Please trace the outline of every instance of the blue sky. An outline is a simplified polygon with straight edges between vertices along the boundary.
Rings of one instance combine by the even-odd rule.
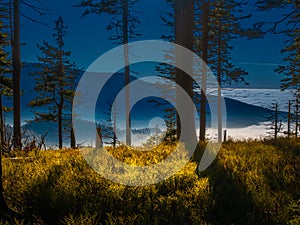
[[[102,54],[116,46],[107,38],[111,35],[105,28],[110,18],[106,16],[89,15],[82,20],[80,17],[84,9],[71,7],[80,0],[52,0],[50,1],[43,1],[45,6],[50,10],[51,14],[41,17],[37,15],[27,7],[23,6],[22,9],[24,14],[47,23],[47,26],[36,24],[22,18],[22,29],[21,40],[24,44],[22,48],[22,60],[26,62],[36,62],[36,57],[39,53],[36,44],[40,43],[44,40],[48,41],[52,41],[52,29],[54,25],[54,21],[58,16],[62,16],[69,28],[66,40],[66,48],[72,51],[72,61],[76,62],[78,66],[86,68],[97,58]],[[232,44],[234,47],[232,57],[236,65],[246,69],[249,73],[247,80],[252,87],[263,88],[279,88],[281,76],[275,73],[274,70],[278,64],[282,63],[282,57],[280,51],[284,45],[284,37],[281,35],[268,35],[262,39],[251,40],[241,39],[235,40]],[[163,33],[167,32],[160,19],[160,12],[166,10],[167,4],[162,0],[141,0],[137,5],[137,10],[144,14],[141,18],[140,30],[143,35],[137,40],[159,39]],[[281,12],[265,13],[264,17],[271,20],[280,16]],[[253,22],[262,15],[253,15]]]

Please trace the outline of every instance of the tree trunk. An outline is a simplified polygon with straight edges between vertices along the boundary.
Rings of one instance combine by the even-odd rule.
[[[130,76],[129,57],[129,50],[127,45],[125,44],[128,44],[129,37],[128,36],[128,29],[129,25],[128,21],[129,17],[128,2],[128,0],[123,0],[123,36],[124,52],[125,75],[125,83],[126,89],[125,87],[126,109],[126,145],[130,146],[131,144],[131,127],[130,108],[130,90],[129,86],[130,80]]]
[[[4,198],[3,192],[3,188],[2,171],[2,144],[4,139],[3,126],[3,110],[2,101],[2,97],[0,94],[0,125],[1,129],[0,142],[0,212],[3,212],[8,210],[8,207]]]
[[[115,150],[117,142],[117,137],[115,133],[113,135],[113,147]]]
[[[5,200],[3,192],[4,192],[3,187],[3,180],[2,173],[3,175],[2,165],[2,146],[1,144],[0,153],[0,213],[2,216],[4,212],[8,212],[9,210],[9,209]]]
[[[221,75],[222,71],[221,64],[221,27],[221,21],[219,21],[218,36],[218,50],[217,48],[218,54],[218,79],[217,77],[218,81],[218,142],[222,142],[222,100],[221,91],[222,83]]]
[[[205,141],[206,135],[206,107],[207,101],[206,97],[207,81],[207,70],[205,66],[204,66],[201,83],[201,92],[200,113],[200,141]],[[202,46],[203,52],[202,59],[206,64],[208,60],[208,43],[209,23],[209,9],[210,1],[208,0],[207,1],[203,3],[203,16],[202,21],[203,27],[202,42]]]
[[[117,113],[116,111],[116,107],[114,104],[112,108],[113,114],[113,148],[116,148],[117,140],[117,136],[116,134],[117,130],[117,125],[116,118],[117,114],[116,116]]]
[[[275,130],[274,134],[275,142],[277,140],[278,132],[278,105],[276,102],[275,107]]]
[[[299,101],[297,97],[296,102],[296,111],[295,115],[296,113],[295,118],[295,136],[297,139],[298,135],[298,129],[299,123],[298,125],[299,111]]]
[[[59,106],[58,111],[58,137],[59,145],[59,149],[62,149],[63,145],[63,123],[62,112],[62,108],[63,107]]]
[[[224,134],[223,141],[226,142],[227,140],[227,130],[224,130]]]
[[[4,132],[3,126],[4,128],[3,115],[2,97],[0,94],[0,125],[1,129],[0,144],[0,218],[2,218],[10,221],[11,217],[18,217],[19,215],[9,208],[4,197],[3,178],[2,156],[3,148],[4,135],[3,130]]]
[[[20,112],[21,114],[20,101],[20,78],[21,70],[20,37],[20,7],[19,9],[20,4],[19,0],[14,0],[13,3],[14,32],[13,39],[13,50],[12,48],[13,54],[13,96],[14,118],[14,139],[13,137],[14,143],[14,149],[19,150],[21,150],[21,117]]]
[[[99,149],[103,148],[103,141],[102,134],[102,130],[100,125],[97,125],[96,130],[96,138],[95,147]]]
[[[174,4],[175,12],[175,43],[188,49],[193,51],[193,32],[194,24],[194,0],[175,0]],[[193,99],[193,79],[189,76],[185,74],[182,70],[176,68],[176,75],[175,79],[176,83],[184,89],[191,99]],[[195,123],[193,109],[189,109],[181,116],[188,117],[184,120],[190,123],[184,125],[188,126],[191,133],[190,137],[191,139],[195,130]],[[178,54],[176,54],[176,65],[180,65],[184,62],[189,64],[188,66],[192,68],[193,66],[193,59],[186,59],[186,56]],[[186,105],[183,99],[183,96],[180,96],[176,90],[176,105],[178,109],[185,109]],[[177,139],[179,139],[181,134],[181,120],[184,118],[180,118],[177,111]]]
[[[290,132],[291,118],[291,102],[289,99],[288,104],[288,123],[287,132],[287,136],[290,137]]]
[[[3,105],[2,100],[2,96],[0,93],[0,136],[1,140],[0,143],[1,147],[3,142],[4,142],[4,133],[5,135],[4,131],[5,132],[4,128],[5,126],[3,118]]]
[[[59,80],[59,95],[58,114],[58,123],[59,145],[59,149],[62,149],[63,145],[63,112],[65,96],[64,95],[64,87],[63,82],[60,78]],[[58,59],[59,57],[59,66],[60,76],[65,76],[64,64],[63,59],[63,30],[59,30],[61,28],[58,28],[58,36],[59,52]]]
[[[2,171],[3,173],[2,168],[2,147],[1,145],[0,158],[0,215],[3,216],[6,214],[4,213],[9,211],[9,209],[6,202],[4,197],[3,182]]]
[[[74,131],[73,127],[71,127],[70,134],[70,146],[72,149],[76,149],[76,141],[74,133]]]

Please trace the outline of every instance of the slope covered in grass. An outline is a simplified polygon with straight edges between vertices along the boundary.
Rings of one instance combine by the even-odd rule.
[[[24,215],[25,220],[19,222],[24,224],[36,222],[43,224],[300,224],[300,169],[300,144],[296,141],[282,139],[278,142],[276,148],[272,143],[252,142],[225,143],[215,161],[208,170],[200,174],[195,172],[197,166],[196,162],[191,162],[174,176],[158,184],[144,187],[129,187],[113,183],[102,178],[87,165],[79,151],[73,150],[30,152],[27,158],[12,159],[7,156],[3,159],[5,196],[10,207]],[[110,149],[114,155],[125,162],[142,165],[161,160],[173,149],[169,146],[161,146],[152,153],[148,152],[143,153],[123,147],[115,150]]]

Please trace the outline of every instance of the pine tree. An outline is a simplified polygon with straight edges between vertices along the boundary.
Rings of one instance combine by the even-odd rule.
[[[196,0],[195,27],[195,40],[194,51],[198,53],[214,73],[217,77],[219,85],[218,92],[218,128],[219,126],[218,137],[220,142],[222,139],[222,117],[221,94],[221,88],[223,83],[242,82],[246,84],[244,77],[249,73],[244,70],[235,66],[232,61],[230,55],[233,48],[230,44],[232,40],[240,36],[243,30],[240,24],[241,20],[249,16],[243,16],[242,8],[242,4],[235,0],[228,0],[230,1],[221,0],[216,1],[204,0],[206,1]],[[203,71],[201,86],[200,113],[200,140],[204,142],[206,133],[206,109],[207,101],[206,97],[207,81],[206,71]]]
[[[273,34],[285,34],[287,38],[286,42],[286,46],[282,49],[281,53],[286,56],[283,59],[286,65],[281,65],[274,71],[284,75],[286,77],[282,80],[282,84],[281,86],[282,90],[292,88],[296,90],[295,95],[296,98],[299,97],[300,89],[299,75],[300,67],[300,25],[299,27],[300,21],[299,15],[300,13],[300,6],[299,1],[294,1],[290,0],[284,1],[262,1],[258,0],[256,3],[258,11],[264,11],[268,12],[274,9],[285,9],[284,14],[276,20],[272,21],[259,21],[254,24],[254,28],[259,35],[258,36],[262,37],[266,34],[272,33]]]
[[[234,39],[236,39],[242,29],[240,26],[240,20],[236,17],[237,11],[240,11],[241,5],[235,0],[220,0],[214,2],[213,16],[214,18],[213,22],[211,25],[211,32],[216,38],[212,38],[211,57],[214,62],[211,62],[211,70],[214,71],[217,76],[218,84],[219,84],[218,91],[218,141],[222,141],[222,108],[221,99],[222,101],[221,92],[222,84],[224,83],[241,82],[246,84],[244,77],[249,74],[244,70],[235,66],[232,62],[230,55],[233,48],[229,43]]]
[[[299,14],[294,14],[296,15],[291,16],[288,22],[290,24],[294,24],[294,29],[293,29],[286,33],[287,39],[286,46],[282,49],[281,53],[286,57],[282,58],[286,65],[280,65],[275,71],[279,73],[284,75],[286,77],[282,80],[282,84],[281,86],[282,90],[291,89],[295,89],[295,98],[300,98],[300,25],[300,21]],[[296,11],[297,9],[300,14],[300,5],[295,3],[294,6]]]
[[[246,84],[244,77],[248,73],[242,69],[235,66],[232,62],[230,55],[233,48],[230,46],[230,42],[241,34],[246,35],[241,26],[240,25],[241,20],[250,16],[243,16],[243,13],[241,9],[243,4],[233,0],[227,1],[221,0],[217,1],[203,0],[195,0],[195,11],[194,22],[195,26],[194,33],[194,51],[200,55],[204,61],[208,64],[210,68],[217,76],[220,86],[218,91],[219,119],[219,140],[221,139],[222,125],[221,115],[222,115],[221,106],[221,95],[220,95],[222,83],[242,82]],[[206,121],[206,107],[207,103],[206,94],[206,76],[202,76],[201,85],[201,95],[203,98],[198,99],[196,94],[194,94],[195,101],[200,101],[200,140],[205,141]],[[168,41],[174,41],[175,32],[174,31],[175,24],[174,17],[174,13],[171,11],[165,11],[160,15],[163,22],[169,29],[169,34],[162,35],[162,39]],[[175,81],[175,70],[172,66],[161,64],[157,68],[157,70],[161,76],[170,80]],[[167,84],[164,84],[168,92],[164,94],[169,96],[172,92],[174,86],[172,81]],[[166,58],[174,61],[174,52],[166,52]],[[173,118],[172,116],[173,111],[167,108],[168,112],[167,116]],[[168,4],[173,1],[167,0]],[[196,91],[198,87],[194,87]]]
[[[67,131],[69,128],[65,125],[70,124],[71,114],[71,103],[74,95],[75,89],[74,90],[75,79],[79,72],[75,64],[70,62],[69,59],[71,52],[64,49],[64,39],[67,27],[65,25],[61,16],[55,22],[54,35],[53,33],[54,41],[54,45],[49,44],[48,42],[44,41],[42,45],[37,45],[41,53],[42,54],[38,57],[39,63],[35,65],[39,69],[37,73],[33,74],[35,78],[35,86],[34,90],[39,94],[36,98],[31,101],[29,105],[34,108],[41,108],[43,111],[35,111],[35,121],[52,121],[57,123],[58,127],[58,145],[61,149],[63,145],[63,133],[64,127]]]
[[[166,126],[166,131],[164,141],[168,143],[174,143],[176,140],[176,110],[172,107],[173,108],[169,108],[165,109],[165,113],[166,113],[165,117],[166,121],[165,120]]]
[[[175,67],[168,64],[159,63],[156,69],[159,77],[165,78],[166,82],[162,83],[158,83],[156,84],[162,91],[163,96],[168,99],[174,104],[176,100],[175,95]],[[160,102],[156,102],[156,107],[163,107],[164,117],[166,125],[166,131],[164,140],[168,143],[174,143],[177,139],[177,118],[176,109],[172,106],[168,107],[164,104]],[[161,13],[161,19],[164,25],[169,31],[162,34],[161,39],[165,41],[171,42],[175,42],[175,31],[174,6],[172,0],[167,0],[170,10],[167,10]],[[169,59],[170,63],[175,63],[175,58],[173,50],[169,49],[171,50],[165,52],[165,59]]]
[[[289,5],[292,8],[290,13],[289,13],[281,20],[286,20],[288,27],[280,33],[285,33],[287,38],[286,45],[281,52],[284,56],[283,60],[285,63],[285,65],[281,65],[277,67],[274,71],[285,76],[281,81],[281,86],[282,90],[293,89],[295,98],[296,105],[296,109],[294,113],[293,118],[295,122],[295,136],[298,136],[298,123],[299,112],[298,103],[300,96],[300,24],[300,16],[299,18],[300,10],[300,5],[295,2],[291,2],[287,3],[280,3],[285,6]],[[289,121],[288,128],[288,137],[290,134],[290,127],[291,117],[289,114],[288,123]],[[275,27],[273,33],[279,32],[276,29],[276,24],[272,27]],[[266,6],[273,7],[279,7],[270,4]],[[289,110],[290,108],[290,102],[289,104]]]
[[[169,28],[169,34],[163,34],[162,39],[169,42],[174,42],[191,50],[193,49],[193,35],[194,1],[182,1],[180,0],[176,1],[166,0],[171,7],[171,11],[165,11],[161,13],[161,19],[167,28]],[[182,71],[168,64],[164,64],[160,63],[156,69],[160,76],[169,80],[169,81],[162,84],[158,84],[164,92],[163,94],[172,102],[176,102],[177,108],[184,107],[184,103],[181,98],[182,96],[178,95],[175,86],[175,82],[185,90],[193,100],[193,80]],[[179,116],[174,107],[165,108],[165,103],[164,105],[165,119],[167,130],[165,138],[165,141],[172,142],[179,139],[181,128],[181,121]],[[174,64],[180,64],[180,55],[176,55],[171,49],[165,53],[165,58]],[[190,131],[194,132],[195,128],[194,115],[181,115],[188,117],[190,122]],[[191,63],[189,66],[192,67],[192,65],[192,59],[188,61]],[[156,105],[161,106],[161,102]],[[193,135],[191,132],[191,138]]]
[[[194,0],[174,0],[175,18],[175,43],[188,49],[192,51],[193,49],[193,42],[194,20]],[[188,124],[184,125],[190,128],[189,129],[190,134],[186,134],[191,140],[194,136],[195,128],[195,122],[194,117],[193,108],[187,109],[182,97],[176,89],[176,105],[179,110],[185,108],[185,113],[181,116],[187,119],[181,118],[177,114],[177,139],[181,134],[181,121],[188,121]],[[182,70],[176,68],[175,73],[175,80],[177,85],[181,86],[190,97],[193,100],[193,79],[185,74]],[[193,58],[188,59],[184,58],[184,62],[190,64],[188,65],[192,71],[193,63]],[[181,55],[176,55],[175,58],[178,65],[182,64],[183,56]],[[183,141],[189,141],[188,139]]]
[[[8,53],[9,49],[10,51],[9,44],[9,37],[6,25],[4,25],[4,22],[0,21],[0,125],[0,132],[1,142],[5,141],[4,140],[5,132],[5,126],[3,117],[3,113],[12,109],[3,105],[3,98],[12,96],[12,90],[13,84],[12,86],[11,70],[11,66],[12,64],[10,56]],[[4,17],[4,19],[8,19],[6,18]]]
[[[259,21],[254,24],[252,29],[256,31],[256,37],[262,37],[267,34],[285,34],[287,39],[285,45],[281,52],[284,56],[283,60],[285,64],[279,66],[275,69],[275,73],[276,72],[285,76],[285,77],[281,82],[281,88],[283,91],[287,89],[293,89],[295,90],[294,94],[296,103],[294,115],[291,114],[291,102],[289,102],[288,129],[287,134],[290,135],[290,130],[291,120],[293,119],[295,123],[295,134],[297,137],[298,129],[298,116],[299,111],[298,107],[298,103],[300,95],[300,37],[300,16],[300,6],[299,1],[294,1],[290,0],[284,1],[263,1],[257,0],[256,5],[258,10],[264,12],[268,12],[268,13],[274,9],[283,9],[283,14],[275,20],[271,21]]]
[[[194,13],[196,14],[195,18],[198,18],[198,21],[196,21],[195,28],[195,38],[199,36],[199,38],[198,42],[196,39],[196,43],[199,43],[199,45],[194,45],[194,49],[195,48],[197,53],[199,54],[199,49],[201,53],[202,54],[200,54],[203,61],[207,64],[208,64],[209,31],[209,27],[210,23],[209,24],[210,10],[210,4],[211,4],[210,0],[199,1],[196,0],[196,4],[197,6],[198,12]],[[206,110],[207,100],[206,96],[207,86],[207,73],[206,68],[204,65],[204,70],[202,71],[201,84],[201,88],[200,111],[200,130],[199,137],[200,141],[205,141],[206,131],[206,116],[207,108]],[[199,30],[199,26],[201,27]],[[201,33],[201,35],[198,34]],[[198,17],[196,16],[199,15]],[[197,50],[198,47],[198,52]]]
[[[14,148],[18,150],[22,149],[21,142],[21,121],[20,94],[20,87],[21,65],[21,60],[20,33],[20,1],[18,0],[14,0],[13,3],[13,40],[12,44],[13,50],[12,48],[13,56],[13,98],[14,120]]]
[[[107,25],[107,30],[115,30],[114,34],[109,38],[117,44],[124,44],[124,65],[129,65],[129,50],[127,45],[130,39],[131,40],[141,35],[137,31],[137,27],[140,23],[135,11],[134,12],[134,7],[138,0],[83,0],[79,3],[74,6],[77,7],[82,7],[86,8],[82,16],[83,17],[89,14],[107,14],[111,15],[111,22]],[[130,146],[131,145],[130,116],[130,91],[129,87],[130,79],[130,66],[125,66],[124,71],[125,78],[126,114],[126,118],[130,119],[126,122],[126,144]]]
[[[107,144],[112,145],[113,148],[116,148],[116,146],[119,141],[117,135],[117,112],[116,105],[110,102],[108,105],[108,111],[104,111],[103,114],[104,114],[104,118],[103,119],[99,125],[101,128],[103,143]]]
[[[8,53],[9,47],[8,49],[9,43],[9,35],[8,35],[4,20],[7,20],[7,9],[1,7],[0,12],[1,13],[0,18],[0,75],[0,130],[0,186],[0,214],[1,218],[8,216],[5,214],[11,214],[11,210],[7,206],[3,193],[2,170],[2,157],[4,138],[5,134],[4,133],[4,128],[5,126],[3,118],[3,114],[4,108],[2,102],[2,97],[7,95],[11,95],[12,87],[12,79],[8,75],[11,71],[11,60]]]
[[[46,14],[47,10],[36,6],[26,1],[18,0],[12,0],[14,1],[9,0],[7,3],[10,9],[9,11],[10,17],[11,39],[12,51],[13,73],[13,102],[14,122],[13,130],[14,128],[13,140],[14,148],[18,150],[22,150],[21,135],[21,116],[20,95],[21,91],[20,89],[21,73],[22,67],[21,58],[20,27],[21,27],[20,20],[21,15],[32,22],[40,22],[32,18],[21,13],[21,3],[32,9],[36,13],[37,13],[41,16]],[[38,0],[35,2],[41,4]]]

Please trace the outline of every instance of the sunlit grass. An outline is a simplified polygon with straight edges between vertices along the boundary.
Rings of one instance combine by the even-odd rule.
[[[103,178],[90,167],[79,150],[41,151],[32,151],[26,154],[15,153],[13,159],[7,156],[3,159],[3,170],[4,195],[10,207],[23,215],[27,222],[18,221],[19,225],[41,221],[48,224],[300,224],[300,168],[300,145],[298,141],[282,139],[277,142],[277,147],[270,142],[229,142],[224,144],[215,162],[204,172],[197,175],[196,170],[197,166],[196,162],[190,162],[182,169],[170,178],[157,184],[140,187],[133,187],[117,184]],[[138,165],[149,165],[160,162],[174,151],[169,145],[162,145],[151,151],[141,152],[124,146],[116,149],[108,148],[109,152],[127,164]]]

